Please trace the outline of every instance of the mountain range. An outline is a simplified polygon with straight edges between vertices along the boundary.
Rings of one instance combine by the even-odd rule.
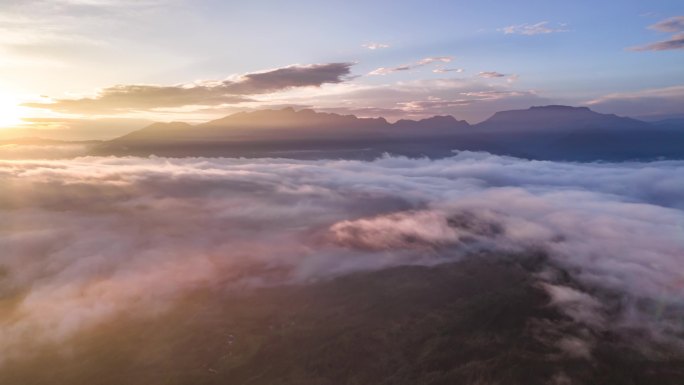
[[[383,118],[359,118],[355,116],[318,112],[308,109],[297,111],[291,108],[237,113],[223,118],[196,125],[181,122],[155,123],[126,135],[91,146],[90,155],[138,156],[153,155],[175,157],[199,156],[256,157],[279,157],[303,159],[373,159],[385,153],[415,157],[441,158],[451,155],[454,150],[482,151],[531,159],[578,161],[615,161],[665,158],[670,159],[684,159],[684,121],[679,119],[651,122],[595,112],[586,107],[552,105],[497,112],[487,120],[473,125],[450,116],[437,116],[420,120],[401,120],[391,123]]]

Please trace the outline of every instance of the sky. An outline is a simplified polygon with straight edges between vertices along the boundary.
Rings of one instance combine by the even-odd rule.
[[[586,105],[600,112],[654,119],[684,113],[684,3],[679,0],[633,1],[354,1],[283,1],[83,0],[0,0],[0,135],[42,136],[64,139],[106,139],[137,129],[152,121],[201,122],[245,110],[291,106],[363,116],[383,116],[390,120],[448,114],[475,124],[497,111],[549,104]]]

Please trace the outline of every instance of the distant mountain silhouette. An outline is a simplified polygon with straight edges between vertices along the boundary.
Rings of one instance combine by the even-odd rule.
[[[586,107],[553,106],[533,107],[526,110],[515,110],[498,112],[485,121],[475,126],[481,136],[489,135],[485,142],[502,146],[507,154],[535,159],[567,160],[582,161],[605,160],[649,159],[661,157],[680,158],[684,157],[684,125],[682,130],[671,130],[631,118],[621,117],[611,114],[603,114],[595,112]]]
[[[470,124],[464,120],[457,120],[452,116],[435,116],[430,118],[424,119],[418,121],[402,119],[394,123],[393,126],[402,129],[413,129],[418,130],[422,133],[430,132],[435,134],[439,133],[452,134],[454,129],[458,129],[462,130],[470,127]]]
[[[392,124],[381,118],[359,118],[354,116],[315,112],[309,109],[297,111],[291,108],[238,113],[216,120],[193,126],[186,123],[157,123],[94,147],[93,154],[104,155],[214,156],[283,157],[311,159],[330,158],[371,159],[385,153],[410,156],[425,156],[435,158],[449,156],[453,150],[478,150],[533,159],[568,160],[579,161],[666,158],[684,158],[684,127],[677,122],[665,124],[647,123],[639,120],[594,112],[588,108],[553,105],[526,109],[498,112],[483,122],[473,125],[450,116],[440,116],[419,120],[400,120]]]
[[[586,107],[575,107],[556,105],[539,107],[532,107],[526,110],[514,110],[497,112],[491,117],[477,126],[482,129],[496,130],[510,132],[522,132],[529,133],[542,131],[547,134],[552,131],[558,133],[566,131],[574,131],[582,129],[612,129],[645,128],[649,125],[642,121],[610,114],[603,114],[595,112]]]

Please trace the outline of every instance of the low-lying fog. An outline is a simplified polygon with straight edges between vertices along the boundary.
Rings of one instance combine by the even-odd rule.
[[[640,336],[633,341],[644,351],[658,351],[649,345],[665,344],[675,350],[684,348],[684,161],[609,164],[605,163],[580,164],[530,161],[465,151],[447,159],[435,160],[386,157],[373,161],[299,161],[282,159],[138,158],[85,157],[68,160],[0,160],[0,361],[21,357],[39,345],[57,343],[67,347],[72,337],[122,314],[153,318],[189,291],[207,287],[221,290],[314,282],[362,270],[376,270],[399,265],[432,265],[474,257],[484,252],[504,256],[534,253],[547,256],[534,274],[539,286],[548,293],[549,303],[592,332],[609,329]],[[559,348],[569,354],[590,358],[593,344],[591,333],[560,343]]]

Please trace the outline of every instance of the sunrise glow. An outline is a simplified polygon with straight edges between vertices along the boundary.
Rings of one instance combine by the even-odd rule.
[[[684,0],[288,0],[0,0],[0,385],[684,385]]]

